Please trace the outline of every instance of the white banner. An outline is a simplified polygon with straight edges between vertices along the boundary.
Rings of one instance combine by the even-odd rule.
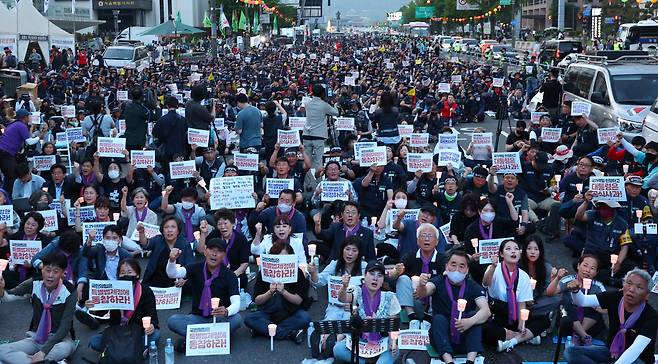
[[[96,218],[94,206],[81,206],[80,209],[80,222],[88,222],[95,221]],[[68,226],[75,226],[75,221],[76,207],[68,207]]]
[[[355,122],[353,117],[336,117],[335,120],[335,124],[336,130],[341,131],[355,131]]]
[[[398,346],[399,350],[421,350],[426,351],[427,347],[426,346],[430,344],[430,342],[428,330],[400,330],[398,338]]]
[[[209,189],[211,210],[216,210],[223,207],[230,209],[255,208],[255,201],[252,195],[254,192],[254,180],[252,175],[247,176],[221,177],[211,179]]]
[[[291,130],[303,130],[305,126],[306,122],[306,117],[289,117],[288,120],[289,126]]]
[[[128,99],[128,91],[124,90],[117,90],[116,92],[116,96],[118,101],[127,101]]]
[[[546,127],[541,129],[541,138],[542,142],[546,142],[551,143],[559,142],[561,139],[562,132],[562,128],[550,128]]]
[[[624,178],[620,176],[607,176],[599,177],[591,176],[589,182],[589,191],[592,191],[593,197],[593,201],[627,201],[624,180]]]
[[[414,173],[419,170],[425,173],[432,172],[433,162],[433,153],[407,153],[407,171],[410,173]]]
[[[99,280],[89,279],[89,298],[94,304],[93,310],[109,310],[113,309],[124,310],[134,310],[133,283],[129,281],[113,280]]]
[[[144,232],[147,239],[150,239],[158,235],[161,235],[160,228],[158,225],[150,224],[141,222],[144,227]],[[135,241],[139,241],[139,233],[137,229],[134,229],[133,233],[130,238],[131,240]]]
[[[398,127],[398,129],[400,137],[405,138],[410,138],[413,132],[413,125],[405,124],[399,124]]]
[[[14,264],[22,264],[26,261],[30,262],[34,256],[42,250],[42,242],[34,240],[10,240],[9,243],[10,253],[11,259]]]
[[[591,104],[587,102],[577,101],[574,100],[572,103],[571,110],[571,116],[589,116],[591,111]]]
[[[278,199],[280,192],[286,189],[294,190],[294,179],[267,178],[266,181],[266,192],[271,198]]]
[[[124,156],[123,152],[126,148],[126,138],[113,138],[99,137],[97,142],[98,148],[98,152],[100,157],[114,157],[123,158]]]
[[[7,47],[12,50],[12,53],[16,55],[17,53],[17,39],[16,34],[0,34],[0,49],[5,49],[3,48]]]
[[[196,129],[192,128],[188,128],[187,136],[187,140],[189,145],[195,144],[199,147],[208,147],[210,132],[209,130]]]
[[[298,279],[298,263],[296,255],[272,255],[266,254],[261,256],[261,268],[260,266],[263,281],[270,283],[296,283]]]
[[[504,84],[504,79],[502,78],[493,78],[492,86],[494,87],[498,87],[502,88]]]
[[[234,163],[237,168],[241,171],[258,171],[259,155],[255,154],[242,153],[234,152]]]
[[[509,173],[521,173],[522,170],[519,153],[517,152],[493,152],[492,155],[492,159],[493,165],[498,168],[497,174]]]
[[[457,167],[460,163],[461,159],[461,152],[454,150],[439,150],[438,157],[437,166],[446,166],[450,163],[453,167]]]
[[[439,134],[438,137],[438,141],[437,145],[435,149],[442,150],[447,149],[451,149],[458,150],[458,135],[456,134]]]
[[[338,200],[347,201],[349,200],[347,193],[345,192],[349,190],[349,181],[322,181],[321,184],[322,191],[321,196],[321,201],[326,202],[330,202]]]
[[[13,206],[11,205],[0,205],[0,223],[4,223],[7,227],[12,226],[13,226]]]
[[[388,233],[393,232],[398,230],[393,228],[393,223],[397,217],[398,213],[403,210],[397,209],[390,209],[387,213],[387,224],[386,222]],[[417,221],[419,216],[420,209],[408,209],[403,211],[405,214],[401,221],[409,220],[412,221]]]
[[[132,150],[130,154],[131,163],[137,168],[141,168],[154,167],[155,165],[155,150]]]
[[[429,133],[412,133],[410,136],[410,141],[409,145],[412,147],[425,147],[429,145]]]
[[[230,355],[230,324],[225,322],[223,323],[214,323],[187,325],[186,338],[186,356]]]
[[[194,177],[194,173],[196,172],[195,160],[187,160],[189,161],[173,162],[170,163],[170,175],[171,179],[181,179],[190,178]]]
[[[471,142],[473,146],[491,146],[493,145],[492,140],[493,140],[491,131],[486,133],[473,133],[472,136],[472,140]]]
[[[360,165],[363,167],[368,167],[373,165],[382,166],[387,165],[387,158],[386,147],[382,146],[383,147],[378,147],[366,149],[361,149]]]
[[[327,286],[328,290],[328,302],[331,304],[344,304],[338,300],[338,295],[339,291],[342,286],[342,276],[328,276],[328,282]],[[363,278],[362,276],[355,276],[350,278],[349,286],[357,287],[355,286],[361,286],[361,282]]]
[[[33,159],[33,166],[35,170],[40,171],[49,171],[51,166],[55,164],[56,164],[56,156],[54,155],[47,155],[43,156],[34,156]]]
[[[155,287],[150,287],[155,297],[157,311],[158,310],[180,309],[181,300],[182,288],[176,287],[161,288]]]
[[[70,127],[65,130],[68,143],[81,143],[86,142],[86,138],[83,134],[82,129],[82,127]],[[73,116],[71,117],[75,117],[75,111],[73,108]]]
[[[504,241],[512,239],[514,238],[499,238],[501,239],[479,240],[478,245],[478,252],[481,254],[479,260],[479,264],[492,264],[492,258],[498,257],[498,252],[500,244]]]
[[[620,131],[618,127],[612,127],[608,128],[598,128],[597,131],[598,143],[601,144],[607,144],[608,141],[615,142],[617,139],[617,135]]]
[[[359,342],[359,357],[367,359],[376,357],[388,350],[388,337],[384,337],[376,342],[369,342],[361,340]],[[352,347],[351,336],[346,334],[345,346],[349,349]]]
[[[278,142],[280,146],[284,148],[291,147],[298,147],[301,143],[299,132],[296,130],[284,130],[278,129]]]
[[[103,240],[103,231],[107,225],[116,225],[117,222],[111,221],[109,222],[82,222],[82,231],[83,243],[87,243],[86,242],[88,238],[90,230],[95,230],[95,235],[93,240],[92,245],[95,245]]]
[[[377,143],[375,142],[356,142],[358,143],[354,143],[354,156],[355,156],[354,160],[360,163],[361,157],[361,150],[365,149],[369,149],[377,147]]]
[[[41,123],[41,113],[39,112],[31,112],[30,115],[29,120],[30,118],[30,124],[33,125],[40,125]]]
[[[55,210],[43,210],[38,212],[40,213],[44,219],[44,226],[41,232],[53,232],[58,230],[58,212]]]

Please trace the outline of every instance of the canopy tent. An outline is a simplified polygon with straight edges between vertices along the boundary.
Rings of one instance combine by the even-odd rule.
[[[205,33],[205,31],[183,23],[177,20],[168,20],[168,21],[158,25],[139,35],[153,35],[165,37],[172,37],[176,36],[196,34],[201,33]]]
[[[15,7],[10,10],[7,9],[4,4],[0,4],[0,19],[5,19],[0,24],[0,48],[10,47],[19,60],[24,60],[27,53],[30,42],[37,42],[46,63],[49,63],[49,51],[52,45],[62,49],[75,49],[74,35],[68,33],[51,22],[36,9],[31,0],[19,0]]]

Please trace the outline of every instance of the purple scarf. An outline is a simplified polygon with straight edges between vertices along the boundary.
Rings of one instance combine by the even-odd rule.
[[[205,262],[203,267],[204,281],[204,286],[200,300],[199,307],[198,307],[202,312],[203,316],[206,317],[210,316],[212,310],[211,301],[211,288],[210,288],[212,281],[218,277],[220,270],[221,266],[218,266],[212,273],[210,278],[208,278],[208,272],[206,263]]]
[[[245,217],[246,213],[242,210],[236,210],[235,214],[236,220],[235,230],[241,232],[242,230],[242,222]]]
[[[370,296],[367,289],[364,287],[362,290],[362,298],[364,306],[364,311],[367,317],[376,318],[376,313],[379,307],[381,300],[381,290],[378,290],[375,295],[372,302],[370,302]],[[378,341],[381,337],[380,333],[376,332],[365,333],[363,337],[370,342],[374,342]]]
[[[479,229],[481,236],[482,239],[485,240],[491,240],[493,235],[493,224],[490,224],[489,226],[489,230],[490,231],[486,232],[482,223],[480,219],[478,226],[479,224]]]
[[[357,223],[354,228],[351,229],[346,226],[345,224],[343,225],[343,229],[345,233],[345,238],[347,238],[352,236],[356,236],[356,235],[360,230],[361,225],[358,223]]]
[[[519,270],[518,267],[515,269],[511,277],[510,276],[508,269],[504,261],[501,265],[502,272],[506,285],[507,296],[508,312],[509,310],[508,319],[508,324],[512,324],[518,320],[518,310],[516,294],[514,288],[515,281],[518,279]]]
[[[188,242],[192,242],[195,240],[194,233],[194,227],[192,221],[192,214],[193,216],[195,210],[194,207],[189,211],[185,209],[181,209],[183,215],[185,220],[185,230],[187,241]]]
[[[222,264],[228,267],[229,265],[229,261],[228,257],[231,250],[235,242],[236,236],[237,233],[235,231],[231,231],[231,236],[227,245],[226,250]]]
[[[630,316],[627,321],[625,320],[624,301],[623,296],[618,305],[618,313],[620,325],[620,330],[616,333],[610,346],[611,357],[615,360],[619,358],[626,348],[625,349],[626,340],[625,335],[627,330],[634,326],[644,309],[647,302],[643,302]]]
[[[145,206],[141,215],[140,217],[140,214],[135,207],[135,213],[137,222],[143,222],[147,216],[148,208],[149,207]]]
[[[43,344],[45,343],[52,328],[51,308],[54,302],[58,297],[62,286],[62,282],[60,281],[58,286],[51,294],[48,300],[43,303],[43,309],[37,330],[35,340],[39,344]],[[44,283],[42,283],[41,290],[41,299],[44,300],[47,296],[47,292]]]
[[[67,266],[65,272],[65,280],[70,281],[74,280],[73,279],[73,254],[66,254],[65,252],[65,254],[67,258]]]
[[[451,302],[450,332],[451,338],[451,342],[456,345],[460,344],[461,336],[460,332],[456,328],[455,324],[457,319],[459,315],[457,301],[454,297],[451,285],[447,277],[444,280],[445,288],[448,294],[448,296]],[[458,299],[463,299],[465,292],[466,281],[464,279],[459,290],[459,294]]]
[[[430,265],[432,258],[432,256],[426,259],[423,255],[422,251],[419,251],[420,258],[422,262],[422,266],[421,273],[425,273],[429,274],[430,272]]]

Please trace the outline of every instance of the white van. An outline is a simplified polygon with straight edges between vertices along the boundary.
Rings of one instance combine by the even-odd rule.
[[[103,57],[106,67],[114,67],[118,68],[127,67],[137,67],[144,60],[151,62],[151,57],[149,56],[148,49],[143,45],[139,45],[135,46],[131,45],[118,45],[109,47],[104,51]]]

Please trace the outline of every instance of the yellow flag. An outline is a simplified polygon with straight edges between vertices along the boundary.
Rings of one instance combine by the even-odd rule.
[[[119,71],[120,76],[121,75],[124,75],[125,73],[125,69],[121,68]]]
[[[383,46],[381,47],[380,47],[379,51],[381,52],[385,52],[386,50],[387,49]]]
[[[407,93],[408,96],[412,96],[412,97],[416,95],[416,89],[414,88],[410,90]]]
[[[422,64],[422,60],[420,59],[416,59],[415,64],[418,65]]]
[[[336,65],[335,65],[330,69],[333,71],[337,71],[338,70],[338,66]]]
[[[213,81],[214,79],[214,75],[212,73],[208,76],[207,80],[208,78],[208,81]]]

